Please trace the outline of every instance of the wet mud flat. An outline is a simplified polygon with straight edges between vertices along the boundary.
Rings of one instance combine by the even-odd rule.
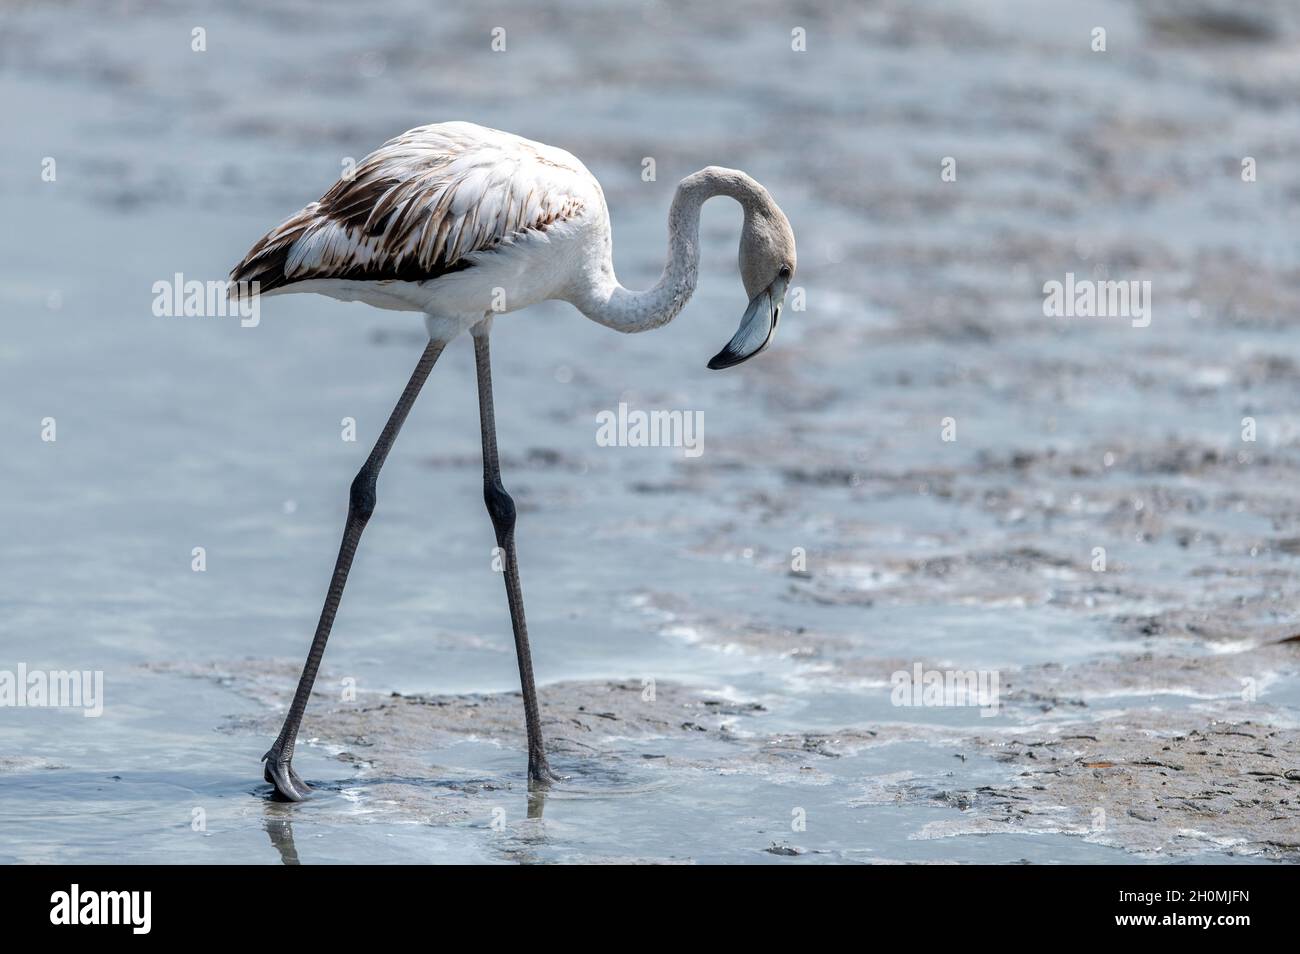
[[[315,693],[299,749],[324,754],[325,780],[309,776],[315,802],[337,802],[337,821],[354,821],[357,800],[368,806],[367,823],[379,818],[434,825],[491,826],[505,799],[527,798],[527,821],[511,838],[545,842],[546,800],[623,794],[653,797],[657,786],[703,784],[718,775],[826,787],[847,806],[941,807],[943,816],[918,827],[909,838],[931,840],[990,835],[1067,835],[1150,859],[1187,859],[1220,853],[1262,860],[1300,860],[1299,729],[1277,727],[1290,716],[1276,708],[1225,704],[1182,712],[1084,701],[1059,695],[1065,672],[1051,664],[1018,673],[1006,699],[1014,727],[948,726],[882,722],[825,731],[772,731],[766,706],[667,683],[648,688],[637,682],[568,682],[549,685],[541,693],[543,723],[553,764],[565,779],[550,790],[529,792],[523,771],[526,755],[519,693],[431,696],[374,693],[341,703],[337,693]],[[1075,693],[1138,697],[1158,688],[1170,669],[1183,672],[1177,691],[1208,695],[1243,674],[1295,664],[1290,650],[1273,647],[1207,666],[1150,657],[1082,668],[1067,680]],[[153,666],[155,672],[209,679],[268,708],[264,715],[229,720],[220,731],[274,737],[282,713],[274,707],[290,689],[295,667],[246,660],[193,668]],[[928,747],[941,755],[915,763],[900,752],[897,771],[845,779],[828,769],[836,760],[906,742]],[[496,769],[470,774],[447,757],[463,742],[487,742],[502,750]],[[820,848],[785,833],[760,850],[778,857],[797,857]],[[989,760],[996,766],[981,785],[962,777],[967,760]],[[285,805],[267,824],[280,847],[295,806]],[[522,846],[506,840],[499,850],[511,858]],[[675,860],[652,854],[618,860]]]

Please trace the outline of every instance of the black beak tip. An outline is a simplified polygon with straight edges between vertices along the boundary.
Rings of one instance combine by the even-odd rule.
[[[740,363],[743,359],[725,349],[710,359],[707,365],[708,369],[713,370],[720,370],[728,368]]]

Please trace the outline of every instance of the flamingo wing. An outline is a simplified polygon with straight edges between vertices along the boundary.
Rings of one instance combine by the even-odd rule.
[[[306,280],[425,281],[473,266],[472,254],[493,250],[523,235],[581,215],[590,205],[593,178],[577,160],[563,151],[502,132],[466,123],[446,123],[417,127],[389,141],[358,164],[353,175],[339,179],[319,201],[310,204],[260,239],[231,273],[232,282],[258,282],[261,293]]]

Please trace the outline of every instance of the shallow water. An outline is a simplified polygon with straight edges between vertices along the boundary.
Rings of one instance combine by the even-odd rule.
[[[1229,723],[1260,733],[1257,756],[1294,767],[1300,683],[1293,651],[1275,642],[1296,632],[1300,418],[1296,416],[1300,250],[1294,228],[1298,27],[1284,5],[1261,4],[1265,37],[1229,43],[1156,4],[969,3],[921,12],[902,2],[805,17],[810,52],[791,54],[785,8],[757,1],[744,18],[642,4],[429,8],[403,0],[357,18],[355,4],[130,4],[6,5],[0,15],[0,73],[9,131],[0,147],[0,185],[10,227],[0,231],[0,428],[8,437],[0,490],[0,668],[103,670],[104,715],[0,708],[0,861],[179,862],[841,861],[1090,862],[1294,860],[1300,825],[1293,807],[1259,819],[1245,805],[1286,797],[1287,781],[1257,782],[1244,761],[1205,769],[1205,787],[1271,785],[1191,824],[1181,801],[1149,821],[1104,787],[1155,786],[1146,749]],[[788,314],[772,351],[730,374],[703,369],[745,307],[735,272],[736,209],[714,202],[704,213],[702,284],[681,320],[652,335],[616,336],[557,304],[498,319],[492,350],[506,482],[520,506],[519,550],[537,674],[554,724],[606,683],[660,684],[673,705],[740,709],[697,731],[669,715],[658,729],[619,706],[574,734],[555,724],[555,764],[570,778],[543,800],[525,793],[519,731],[507,712],[480,732],[437,710],[402,717],[408,733],[373,753],[341,728],[365,717],[340,691],[345,679],[366,699],[517,692],[513,643],[481,496],[473,367],[467,340],[447,349],[388,462],[296,760],[319,794],[302,806],[271,803],[259,769],[315,622],[355,474],[421,349],[419,320],[305,296],[265,301],[259,324],[152,316],[153,283],[173,276],[220,279],[265,230],[325,190],[342,164],[418,122],[467,118],[568,147],[601,179],[611,206],[620,274],[630,287],[652,283],[663,260],[664,217],[676,179],[710,162],[744,168],[767,185],[795,223],[808,310]],[[1042,318],[1042,281],[1101,267],[1155,284],[1152,327]],[[1002,711],[892,704],[889,675],[919,662],[932,669],[997,669],[1007,690]],[[596,446],[595,413],[619,405],[703,412],[705,452]],[[1032,744],[1093,734],[1106,757],[1073,754],[1035,788]],[[1111,54],[1086,50],[1093,21],[1109,24]],[[1235,170],[1243,153],[1259,155],[1261,179],[1245,186]],[[959,157],[958,183],[937,181],[943,155]],[[489,29],[507,27],[508,52],[490,53]],[[1258,442],[1239,440],[1245,415],[1259,420]],[[193,26],[207,29],[207,52],[190,51]],[[658,181],[641,181],[642,157],[656,158]],[[56,182],[39,179],[44,156],[58,160]],[[958,440],[939,440],[945,416],[957,418]],[[57,442],[39,439],[44,417],[57,419]],[[357,441],[340,440],[342,418],[357,419]],[[1091,570],[1095,546],[1107,548],[1108,572]]]

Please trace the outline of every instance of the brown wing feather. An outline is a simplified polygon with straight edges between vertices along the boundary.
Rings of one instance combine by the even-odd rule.
[[[231,273],[232,282],[257,282],[263,292],[306,280],[327,278],[375,281],[425,281],[473,266],[468,255],[497,247],[522,235],[579,215],[587,208],[587,171],[540,153],[537,144],[494,130],[454,123],[416,128],[392,140],[358,164],[352,177],[336,182],[318,202],[314,202],[260,239]]]

